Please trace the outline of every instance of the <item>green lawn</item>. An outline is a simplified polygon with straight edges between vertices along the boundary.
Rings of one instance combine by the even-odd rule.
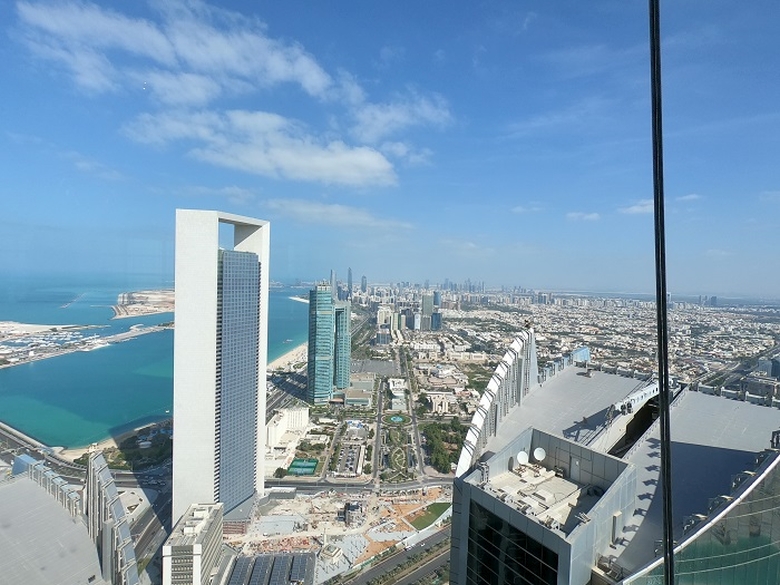
[[[411,523],[418,531],[428,527],[435,521],[450,507],[451,503],[447,502],[437,502],[429,505],[426,509],[424,514],[411,521]]]

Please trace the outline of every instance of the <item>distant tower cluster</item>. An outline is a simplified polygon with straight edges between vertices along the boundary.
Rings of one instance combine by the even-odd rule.
[[[343,389],[349,386],[351,355],[351,307],[348,301],[334,301],[331,285],[318,283],[310,292],[309,313],[309,330],[307,379],[307,400],[314,404],[326,403],[332,398],[334,384],[337,389]]]
[[[177,210],[176,221],[174,379],[173,520],[177,521],[192,504],[221,502],[226,513],[264,491],[265,389],[267,347],[268,269],[270,230],[268,222],[214,211]],[[233,250],[220,249],[220,224],[233,227]]]

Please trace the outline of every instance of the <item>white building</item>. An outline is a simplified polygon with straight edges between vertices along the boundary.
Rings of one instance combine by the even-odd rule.
[[[267,349],[267,324],[270,224],[265,221],[212,211],[194,210],[176,210],[174,380],[173,521],[177,520],[191,504],[201,502],[222,502],[226,513],[258,494],[262,496],[264,485],[264,457],[256,455],[265,451],[265,388]],[[233,226],[233,249],[220,248],[220,224]]]
[[[305,431],[309,423],[309,407],[295,407],[297,408],[279,409],[266,426],[266,436],[267,440],[266,445],[270,448],[281,445],[283,436],[289,431]]]
[[[223,504],[197,504],[189,507],[176,525],[163,546],[162,559],[162,585],[207,585],[216,571],[220,560],[223,534]]]

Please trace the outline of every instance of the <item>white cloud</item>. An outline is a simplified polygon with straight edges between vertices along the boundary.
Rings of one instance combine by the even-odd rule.
[[[428,97],[420,96],[414,91],[407,97],[401,98],[391,103],[368,103],[357,108],[354,115],[356,123],[352,130],[353,135],[364,142],[373,143],[409,127],[419,125],[429,125],[441,127],[449,123],[452,118],[446,102],[441,96],[435,95]]]
[[[385,142],[378,148],[382,153],[403,160],[411,165],[421,165],[428,164],[433,153],[431,150],[424,148],[418,150],[403,142]]]
[[[17,6],[28,46],[39,56],[62,63],[71,71],[77,84],[88,91],[103,91],[116,88],[126,71],[109,61],[106,53],[110,51],[124,51],[136,57],[148,59],[160,67],[168,67],[172,73],[194,74],[190,81],[202,84],[202,75],[210,75],[226,88],[235,87],[238,80],[257,86],[271,86],[283,83],[296,83],[312,96],[324,97],[334,81],[300,44],[284,42],[268,37],[262,23],[194,1],[190,2],[170,2],[160,6],[163,21],[158,25],[145,19],[134,19],[93,4],[77,2],[37,3],[20,2]]]
[[[513,136],[524,136],[537,131],[548,131],[553,128],[564,128],[568,133],[572,128],[595,123],[599,123],[609,115],[611,110],[614,106],[614,100],[596,96],[584,99],[562,108],[534,116],[525,120],[513,123],[508,126],[509,134]]]
[[[143,72],[134,72],[129,75],[136,81],[138,86],[151,93],[161,102],[167,105],[178,106],[198,106],[207,104],[222,93],[222,88],[219,83],[207,76],[193,73],[179,73],[156,70],[151,70]]]
[[[677,196],[676,201],[684,202],[687,202],[699,200],[703,198],[701,195],[693,193],[678,197]]]
[[[776,201],[780,200],[780,191],[764,191],[759,194],[759,199],[762,201]]]
[[[570,212],[566,214],[566,218],[570,220],[577,221],[595,221],[600,219],[600,214],[593,212],[588,213],[584,212]]]
[[[521,214],[535,212],[540,211],[541,207],[535,203],[530,204],[532,205],[518,205],[511,208],[511,213]]]
[[[61,153],[62,157],[72,162],[76,169],[82,172],[94,175],[103,179],[115,181],[125,179],[122,173],[76,151],[69,150]]]
[[[522,26],[522,31],[527,31],[532,22],[536,21],[538,14],[534,12],[528,12],[524,18]]]
[[[488,246],[482,246],[470,240],[454,239],[442,239],[439,243],[449,251],[456,253],[464,257],[475,258],[482,258],[491,256],[495,254],[495,249]]]
[[[133,18],[93,3],[73,0],[32,2],[24,0],[17,4],[20,36],[36,57],[56,64],[73,77],[75,85],[90,94],[128,90],[149,95],[158,113],[142,113],[124,126],[124,133],[139,142],[160,145],[175,141],[189,141],[191,156],[217,165],[275,177],[349,185],[387,185],[397,181],[393,166],[383,153],[409,164],[428,164],[432,154],[429,149],[412,147],[396,135],[415,126],[443,127],[452,120],[445,98],[409,89],[389,101],[372,103],[356,77],[340,68],[333,77],[296,41],[273,39],[259,20],[193,0],[174,0],[153,4],[155,19]],[[270,112],[220,111],[214,103],[223,98],[282,85],[297,85],[323,108],[338,107],[347,124],[331,112],[324,112],[330,127],[323,132],[304,129],[300,123]],[[386,61],[403,58],[403,48],[385,47],[381,54]],[[338,134],[346,129],[363,146],[347,144]]]
[[[143,114],[125,128],[125,133],[134,140],[145,143],[162,145],[174,141],[183,140],[196,143],[189,153],[200,160],[224,167],[272,177],[355,186],[395,184],[396,178],[392,166],[382,154],[370,147],[351,147],[338,140],[324,141],[307,133],[300,124],[273,113],[253,111],[234,110],[221,114],[214,112],[188,112],[153,114]]]
[[[233,185],[217,188],[202,186],[193,186],[182,189],[182,194],[190,196],[212,196],[223,197],[232,203],[237,205],[244,204],[256,198],[256,193],[251,190]]]
[[[652,214],[654,211],[654,199],[644,199],[638,201],[634,204],[628,207],[620,208],[618,212],[625,214]]]
[[[404,60],[406,51],[404,47],[398,46],[385,46],[380,49],[380,59],[383,65],[388,65],[395,62],[400,62]]]
[[[300,222],[337,227],[354,227],[374,229],[411,229],[411,224],[387,218],[378,217],[367,210],[345,205],[325,203],[298,199],[269,199],[264,205],[270,209]]]

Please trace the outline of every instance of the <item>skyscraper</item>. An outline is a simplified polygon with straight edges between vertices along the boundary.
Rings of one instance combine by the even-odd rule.
[[[367,278],[365,275],[361,277],[361,292],[366,294],[367,290]]]
[[[351,300],[352,296],[353,279],[352,278],[352,271],[351,266],[349,269],[348,267],[347,289],[347,300]]]
[[[307,400],[314,404],[330,401],[334,384],[339,390],[349,387],[351,356],[351,311],[349,302],[334,301],[330,285],[318,284],[310,291],[309,314],[309,332],[307,378]]]
[[[268,269],[270,225],[265,221],[213,211],[177,210],[176,221],[174,379],[173,513],[173,522],[177,521],[192,503],[223,502],[226,513],[263,491],[264,464],[265,382],[267,346]],[[220,224],[233,226],[233,250],[219,248]]]
[[[337,389],[344,389],[349,387],[350,379],[351,353],[351,307],[349,301],[337,302],[335,305],[335,325],[334,348],[334,383]]]
[[[334,372],[334,331],[335,323],[334,306],[331,287],[326,284],[318,284],[310,291],[309,314],[309,329],[307,379],[307,400],[313,404],[324,403],[331,399]]]

